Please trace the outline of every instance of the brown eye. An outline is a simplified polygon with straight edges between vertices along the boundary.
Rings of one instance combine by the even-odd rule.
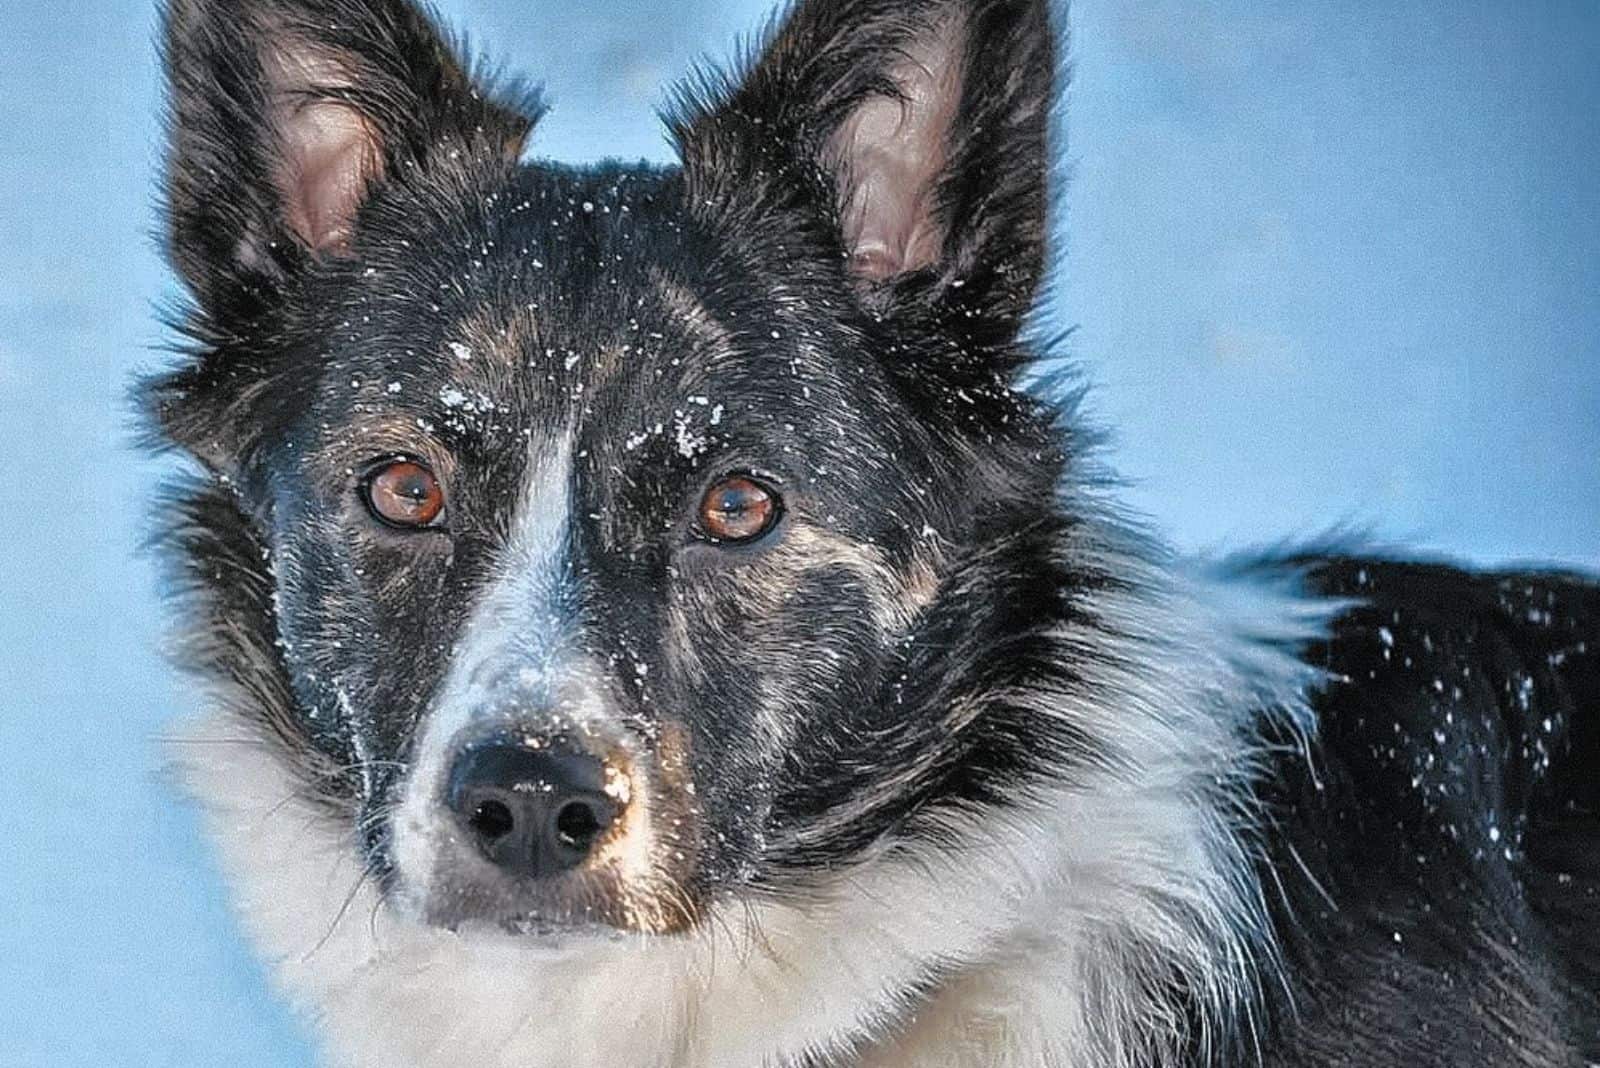
[[[408,460],[395,460],[380,466],[367,478],[364,492],[369,509],[381,521],[392,526],[417,529],[430,526],[437,520],[444,508],[444,494],[434,475],[426,467]]]
[[[705,494],[700,504],[698,517],[701,532],[712,541],[741,542],[753,540],[770,530],[780,514],[779,502],[775,494],[751,479],[743,476],[733,476],[713,485]]]

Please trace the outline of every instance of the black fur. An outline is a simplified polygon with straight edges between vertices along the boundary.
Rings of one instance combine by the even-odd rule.
[[[1317,589],[1357,600],[1328,641],[1308,654],[1333,679],[1317,702],[1319,736],[1306,760],[1290,738],[1266,789],[1271,815],[1262,874],[1288,960],[1267,1064],[1308,1068],[1349,1064],[1412,1065],[1580,1066],[1600,1059],[1600,925],[1600,715],[1600,584],[1573,576],[1548,573],[1474,574],[1442,566],[1332,557],[1307,561]]]

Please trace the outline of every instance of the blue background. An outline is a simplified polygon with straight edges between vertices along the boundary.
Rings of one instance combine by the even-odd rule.
[[[1130,494],[1187,547],[1225,547],[1354,523],[1381,536],[1483,562],[1528,559],[1600,568],[1600,6],[1593,3],[1293,3],[1079,0],[1074,9],[1076,81],[1070,95],[1072,189],[1055,317],[1080,326],[1071,345],[1099,384],[1092,408],[1118,430],[1117,463],[1134,481]],[[0,1065],[309,1065],[301,1029],[274,1003],[227,917],[220,883],[190,815],[159,777],[156,738],[192,700],[161,664],[151,564],[135,554],[157,469],[129,451],[124,392],[132,369],[159,361],[153,303],[174,294],[150,243],[158,93],[151,8],[141,0],[5,0],[0,15],[0,448],[5,485],[0,550]],[[760,0],[453,0],[443,10],[492,52],[546,79],[558,106],[535,140],[537,152],[567,158],[664,155],[651,110],[663,82],[762,22]]]

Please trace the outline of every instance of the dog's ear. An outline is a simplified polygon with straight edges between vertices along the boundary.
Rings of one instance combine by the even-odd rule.
[[[879,305],[909,296],[955,306],[1013,333],[1031,304],[1044,269],[1051,117],[1056,93],[1057,51],[1048,0],[803,0],[771,39],[738,85],[712,86],[690,100],[674,124],[692,195],[702,204],[761,202],[762,209],[806,210],[823,220],[857,288]]]
[[[170,130],[166,198],[170,255],[206,312],[247,312],[232,301],[258,301],[312,260],[342,255],[355,239],[361,208],[381,182],[409,180],[431,167],[516,158],[538,114],[533,94],[479,84],[431,21],[407,0],[170,0],[166,11],[165,38]]]

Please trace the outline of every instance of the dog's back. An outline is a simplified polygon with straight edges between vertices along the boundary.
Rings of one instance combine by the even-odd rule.
[[[1276,1023],[1285,1039],[1267,1063],[1305,1068],[1339,1065],[1571,1065],[1600,1058],[1600,700],[1600,586],[1578,577],[1547,573],[1476,574],[1440,566],[1335,557],[1304,561],[1319,592],[1353,601],[1328,640],[1312,645],[1307,658],[1329,674],[1317,700],[1317,737],[1304,753],[1287,738],[1268,781],[1263,878],[1285,955],[1287,995]]]

